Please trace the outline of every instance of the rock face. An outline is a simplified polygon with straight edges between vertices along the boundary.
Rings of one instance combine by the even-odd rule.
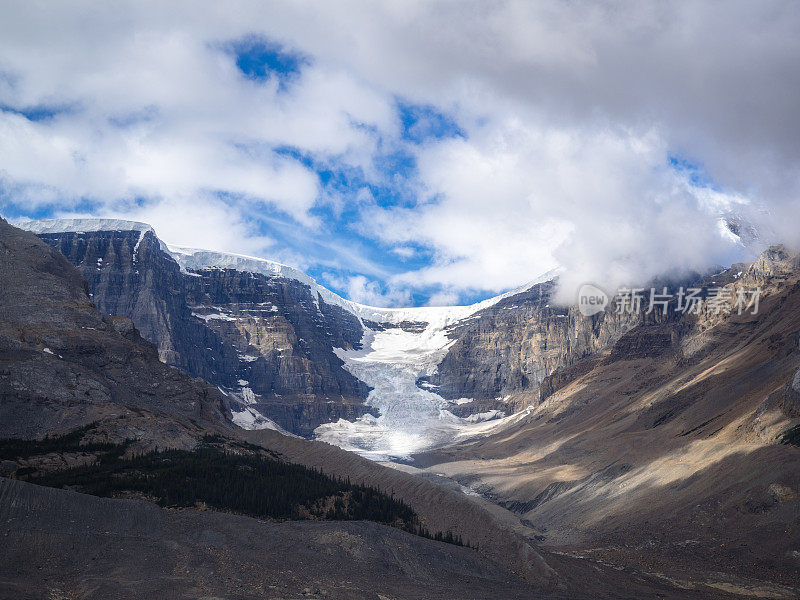
[[[357,348],[363,332],[359,319],[349,312],[316,298],[308,286],[292,279],[221,268],[183,270],[148,225],[128,222],[74,224],[66,227],[42,226],[36,222],[28,225],[40,238],[69,259],[85,278],[93,301],[104,314],[130,317],[145,339],[157,345],[161,360],[224,389],[241,408],[237,423],[246,427],[270,426],[268,419],[288,430],[308,437],[319,424],[344,418],[352,420],[375,410],[363,405],[370,388],[344,369],[333,348]]]
[[[192,445],[190,430],[203,426],[228,428],[226,398],[213,387],[159,361],[155,346],[142,339],[129,318],[102,316],[91,302],[86,285],[81,275],[64,256],[31,234],[12,227],[0,218],[0,405],[0,437],[36,437],[86,424],[98,420],[116,420],[111,435],[116,439],[136,439],[144,428],[149,428],[151,441],[168,440],[174,445]]]
[[[228,387],[235,385],[235,370],[238,360],[234,352],[213,332],[192,316],[188,306],[184,282],[185,278],[175,260],[164,252],[152,229],[145,226],[139,229],[100,231],[74,231],[38,234],[43,240],[58,250],[76,266],[88,284],[92,299],[103,314],[129,317],[145,339],[157,345],[161,360],[211,382]]]
[[[362,327],[357,318],[341,308],[314,297],[309,287],[291,279],[269,277],[258,273],[213,268],[194,271],[185,278],[186,294],[193,316],[236,353],[237,361],[234,386],[248,406],[289,430],[302,435],[310,435],[318,425],[342,418],[352,420],[370,411],[362,404],[370,389],[342,367],[342,361],[333,353],[334,348],[352,349],[361,347]]]
[[[618,315],[611,309],[586,319],[573,307],[554,307],[549,304],[555,283],[550,281],[536,285],[521,293],[513,295],[477,313],[471,318],[455,325],[448,333],[455,341],[438,367],[437,373],[424,380],[446,399],[471,398],[485,408],[489,402],[510,395],[535,391],[549,374],[612,345],[627,331],[640,322],[640,315]]]

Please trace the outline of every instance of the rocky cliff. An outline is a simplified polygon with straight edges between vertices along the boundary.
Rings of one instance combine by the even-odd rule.
[[[190,271],[184,280],[187,298],[194,318],[198,319],[225,344],[234,349],[237,357],[235,391],[250,408],[275,421],[288,430],[309,436],[318,425],[343,418],[353,421],[370,410],[362,404],[370,389],[342,367],[342,360],[333,352],[334,348],[359,348],[363,330],[358,319],[338,306],[328,304],[314,295],[309,287],[291,279],[268,277],[262,274],[228,269],[211,268]]]
[[[532,395],[546,378],[560,369],[609,347],[626,332],[641,321],[641,315],[619,315],[611,308],[590,318],[583,317],[575,307],[561,307],[550,304],[556,281],[547,281],[508,297],[450,328],[447,333],[454,341],[434,375],[423,380],[444,397],[450,399],[471,398],[477,410],[504,407],[503,398],[515,399],[505,410],[512,410],[530,402]],[[470,405],[461,405],[458,412],[470,412]]]
[[[194,433],[201,427],[229,429],[226,398],[213,387],[159,361],[155,346],[142,339],[129,318],[103,316],[92,303],[84,279],[66,258],[31,234],[12,227],[0,218],[0,396],[0,437],[36,437],[98,421],[103,421],[98,434],[114,439],[138,439],[145,430],[150,444],[194,445]]]
[[[359,319],[342,308],[317,299],[308,286],[296,280],[230,269],[183,269],[149,226],[143,223],[94,220],[32,222],[24,225],[70,260],[85,278],[93,301],[104,314],[129,317],[145,339],[157,345],[160,357],[167,365],[176,366],[223,389],[238,404],[237,423],[245,427],[271,426],[270,420],[290,431],[307,436],[320,424],[344,418],[352,420],[375,410],[363,405],[370,388],[344,369],[333,348],[357,348],[363,332]]]
[[[127,223],[118,230],[65,231],[54,233],[39,233],[40,238],[62,253],[76,266],[88,284],[92,299],[103,314],[125,316],[132,320],[143,337],[158,346],[159,356],[167,364],[181,368],[189,373],[219,385],[230,387],[236,384],[235,370],[238,362],[235,352],[201,322],[192,317],[187,300],[184,275],[172,257],[165,253],[160,242],[151,228],[145,224]]]

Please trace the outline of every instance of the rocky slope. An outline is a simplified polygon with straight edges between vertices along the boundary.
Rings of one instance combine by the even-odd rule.
[[[509,575],[501,565],[484,560],[473,550],[421,539],[398,530],[366,522],[270,522],[208,511],[169,511],[139,500],[111,500],[0,479],[0,532],[12,554],[0,549],[0,598],[164,598],[193,599],[197,598],[268,599],[304,598],[338,600],[370,600],[389,598],[400,600],[475,600],[540,598],[544,600],[567,599],[616,598],[623,589],[627,597],[692,598],[717,598],[723,594],[685,592],[653,578],[632,577],[609,570],[587,570],[578,560],[558,557],[571,585],[556,589],[529,585]]]
[[[474,551],[445,544],[434,544],[399,531],[364,522],[345,524],[322,522],[273,523],[228,514],[194,511],[167,511],[142,501],[109,500],[0,479],[0,516],[4,540],[15,548],[14,556],[6,556],[0,567],[0,597],[165,598],[223,597],[228,598],[345,598],[362,599],[383,597],[402,598],[492,598],[491,589],[504,598],[526,598],[528,592],[521,582],[506,581],[497,566],[481,561]],[[9,528],[8,520],[17,520],[21,525]],[[79,557],[76,561],[76,543],[80,543]]]
[[[417,465],[449,477],[518,514],[546,548],[598,562],[657,573],[691,587],[709,585],[748,597],[793,598],[800,588],[800,448],[780,443],[780,436],[800,421],[797,401],[800,360],[800,265],[796,255],[773,248],[753,264],[713,278],[720,285],[761,285],[764,293],[758,313],[687,316],[675,322],[646,322],[626,332],[608,351],[579,361],[544,379],[542,400],[525,419],[492,436],[415,457]]]
[[[66,258],[31,234],[15,228],[0,220],[0,374],[0,436],[35,437],[99,420],[112,419],[119,422],[106,432],[116,439],[137,438],[136,430],[152,422],[151,443],[168,440],[175,445],[193,445],[192,431],[207,427],[229,427],[227,400],[214,388],[158,361],[156,347],[142,339],[128,317],[103,317],[91,302],[86,283]]]
[[[104,314],[129,317],[145,338],[158,346],[161,359],[225,390],[238,401],[238,423],[246,427],[270,426],[268,418],[293,432],[309,436],[319,424],[344,418],[353,419],[372,411],[362,405],[369,388],[342,368],[342,361],[333,353],[333,347],[357,348],[363,331],[357,318],[339,307],[318,303],[308,286],[293,279],[231,269],[205,268],[183,269],[149,226],[140,223],[89,219],[31,222],[23,225],[66,256],[80,271],[88,283],[93,300]]]

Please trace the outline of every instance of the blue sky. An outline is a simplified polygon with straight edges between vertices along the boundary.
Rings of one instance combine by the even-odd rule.
[[[375,171],[369,178],[361,169],[342,163],[334,156],[319,156],[289,145],[270,148],[271,152],[298,162],[315,173],[320,187],[320,198],[335,198],[337,203],[320,201],[308,212],[317,222],[314,227],[307,227],[268,205],[249,215],[251,230],[275,240],[280,248],[308,260],[305,270],[319,281],[338,292],[348,296],[348,288],[342,281],[357,275],[367,275],[383,294],[387,291],[382,282],[393,274],[418,269],[430,264],[434,250],[415,242],[403,245],[401,252],[357,227],[359,196],[368,195],[380,207],[412,206],[418,201],[413,189],[416,173],[415,147],[437,140],[466,136],[454,119],[430,105],[413,104],[397,97],[393,105],[400,128],[398,139],[384,139],[377,132],[377,151],[373,157]],[[250,36],[221,45],[244,77],[262,85],[276,82],[280,92],[287,94],[304,69],[314,64],[310,57],[263,37]],[[4,215],[11,219],[32,218],[51,218],[62,214],[58,201],[40,206],[33,210],[15,201],[13,191],[1,187]],[[3,111],[13,112],[31,121],[50,119],[69,108],[50,106],[33,106],[20,109],[1,107]],[[74,213],[99,214],[103,212],[107,202],[81,198],[71,208]],[[415,306],[427,303],[437,286],[410,291],[403,299]],[[458,301],[470,303],[482,299],[492,292],[485,290],[464,290]],[[223,193],[216,193],[217,202],[235,204],[236,200]],[[142,198],[131,201],[147,204],[147,198]],[[331,253],[337,255],[338,260],[330,260]]]
[[[144,0],[115,6],[56,6],[44,12],[24,2],[5,10],[0,25],[0,212],[9,219],[97,215],[148,221],[167,242],[261,256],[297,266],[347,298],[380,305],[468,303],[511,289],[561,266],[564,293],[587,280],[610,287],[644,281],[665,272],[696,270],[747,258],[757,251],[726,236],[721,224],[730,216],[748,221],[762,234],[759,243],[800,237],[790,225],[800,197],[797,103],[798,16],[789,3],[774,0],[769,9],[734,0],[724,18],[702,6],[642,4],[623,18],[603,2],[590,12],[575,4],[497,3],[371,5],[348,11],[324,3],[275,6],[244,0],[236,11],[223,12],[203,0],[164,12],[157,3]],[[757,40],[750,35],[754,21],[760,26]]]
[[[359,197],[367,193],[378,206],[387,208],[395,206],[412,206],[418,201],[413,189],[416,176],[415,147],[433,141],[465,135],[453,118],[441,112],[431,105],[418,105],[395,98],[394,106],[400,126],[399,139],[385,139],[376,132],[377,150],[372,158],[376,172],[370,178],[360,169],[342,163],[334,157],[317,156],[292,146],[276,147],[272,151],[296,160],[314,172],[319,179],[321,197],[336,198],[336,203],[320,202],[308,212],[320,223],[318,228],[306,230],[277,213],[259,215],[258,224],[261,233],[275,239],[283,246],[298,254],[317,259],[306,267],[308,273],[332,289],[347,296],[348,290],[341,280],[360,275],[369,275],[383,294],[387,288],[381,283],[393,274],[418,269],[430,264],[434,250],[419,244],[407,244],[402,254],[356,226],[358,218]],[[280,90],[288,91],[303,69],[314,64],[311,58],[267,39],[252,36],[228,45],[242,74],[259,82],[277,81]],[[428,302],[436,286],[409,292],[407,299],[410,304],[422,305]],[[490,291],[464,291],[458,301],[468,303],[483,299]],[[324,260],[333,247],[345,260],[335,262]]]

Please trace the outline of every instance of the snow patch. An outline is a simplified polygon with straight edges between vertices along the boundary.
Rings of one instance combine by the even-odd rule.
[[[472,423],[477,423],[491,420],[501,418],[505,416],[505,412],[498,410],[492,410],[481,413],[478,413],[470,415],[464,418],[465,421]]]
[[[233,423],[243,429],[250,430],[256,430],[271,429],[286,434],[286,432],[275,422],[265,417],[252,407],[245,407],[244,410],[238,412],[231,410],[231,416]]]
[[[237,318],[223,313],[212,313],[204,315],[198,313],[192,312],[192,316],[194,316],[207,322],[211,320],[233,321],[237,321]]]
[[[139,237],[132,251],[132,262],[136,262],[137,258],[138,250],[148,230],[141,230]]]
[[[87,219],[50,219],[20,222],[14,225],[18,227],[36,234],[49,234],[73,232],[78,233],[105,231],[140,231],[144,233],[153,230],[151,226],[145,223],[134,221],[115,219],[89,218]]]
[[[242,387],[241,392],[242,400],[245,405],[252,405],[257,403],[256,397],[254,393],[250,387]]]

